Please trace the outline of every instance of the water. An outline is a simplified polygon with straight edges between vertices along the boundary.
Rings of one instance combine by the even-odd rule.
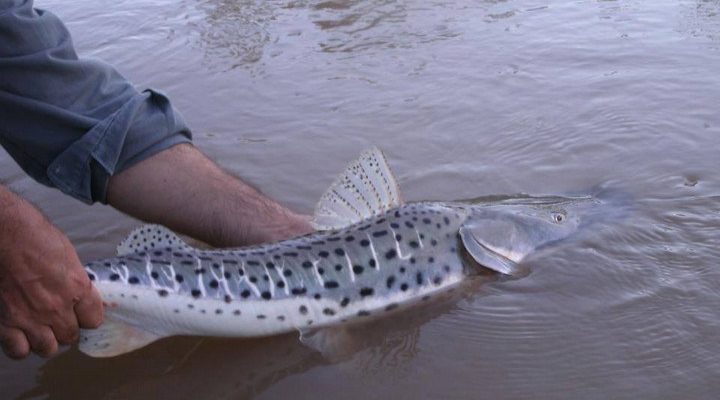
[[[720,3],[716,0],[681,1],[426,1],[360,0],[311,1],[149,0],[110,2],[39,0],[36,6],[52,10],[67,22],[80,54],[109,61],[140,87],[152,86],[167,92],[195,130],[195,144],[224,167],[295,209],[309,213],[320,194],[347,162],[371,144],[384,148],[408,200],[442,200],[515,193],[552,194],[578,193],[599,185],[627,192],[636,201],[634,210],[625,220],[582,235],[581,239],[527,261],[532,274],[521,279],[471,285],[460,298],[393,323],[375,325],[376,344],[341,362],[328,362],[299,345],[294,335],[258,340],[169,339],[123,358],[91,360],[72,348],[49,361],[34,358],[15,363],[0,357],[0,385],[4,398],[290,398],[544,398],[598,398],[710,399],[720,392],[720,175],[720,73]],[[71,238],[83,260],[106,257],[136,222],[102,206],[87,207],[30,181],[3,152],[0,162],[0,179],[37,204]]]

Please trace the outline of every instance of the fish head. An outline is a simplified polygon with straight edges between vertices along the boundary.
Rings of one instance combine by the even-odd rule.
[[[626,201],[624,197],[607,191],[595,195],[572,197],[537,197],[521,196],[485,202],[481,201],[470,205],[468,217],[458,231],[464,248],[471,259],[482,266],[508,275],[521,276],[528,273],[520,264],[528,255],[573,237],[580,231],[601,222],[607,222],[620,216],[624,207],[617,207],[618,203]]]

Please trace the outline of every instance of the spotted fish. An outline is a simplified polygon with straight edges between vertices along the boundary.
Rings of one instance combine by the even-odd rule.
[[[258,337],[299,330],[303,342],[320,350],[329,345],[328,328],[390,314],[449,289],[482,270],[515,276],[524,274],[521,261],[539,248],[567,237],[583,224],[582,212],[601,203],[595,198],[548,198],[530,201],[480,202],[428,202],[404,203],[394,177],[381,151],[374,148],[365,152],[345,170],[322,197],[315,211],[314,224],[319,232],[275,243],[232,249],[200,249],[191,247],[163,226],[151,225],[138,228],[119,245],[117,257],[88,263],[85,267],[90,278],[99,290],[106,305],[106,320],[99,329],[81,331],[80,351],[95,357],[108,357],[126,353],[168,336],[191,335],[234,337]]]

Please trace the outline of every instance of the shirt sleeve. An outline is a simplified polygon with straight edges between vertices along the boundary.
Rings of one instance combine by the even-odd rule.
[[[87,203],[104,202],[109,177],[162,150],[177,144],[191,141],[191,133],[179,112],[174,109],[165,95],[152,89],[139,92],[110,65],[94,60],[78,59],[69,33],[61,21],[50,12],[34,9],[32,0],[0,0],[0,143],[19,165],[34,179]]]

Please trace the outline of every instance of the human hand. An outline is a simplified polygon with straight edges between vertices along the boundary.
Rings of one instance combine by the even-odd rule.
[[[16,359],[25,358],[32,351],[46,358],[56,353],[59,345],[71,344],[77,340],[80,328],[97,328],[103,319],[103,304],[98,292],[92,285],[73,248],[67,237],[45,219],[34,207],[0,188],[0,345],[7,356]]]

